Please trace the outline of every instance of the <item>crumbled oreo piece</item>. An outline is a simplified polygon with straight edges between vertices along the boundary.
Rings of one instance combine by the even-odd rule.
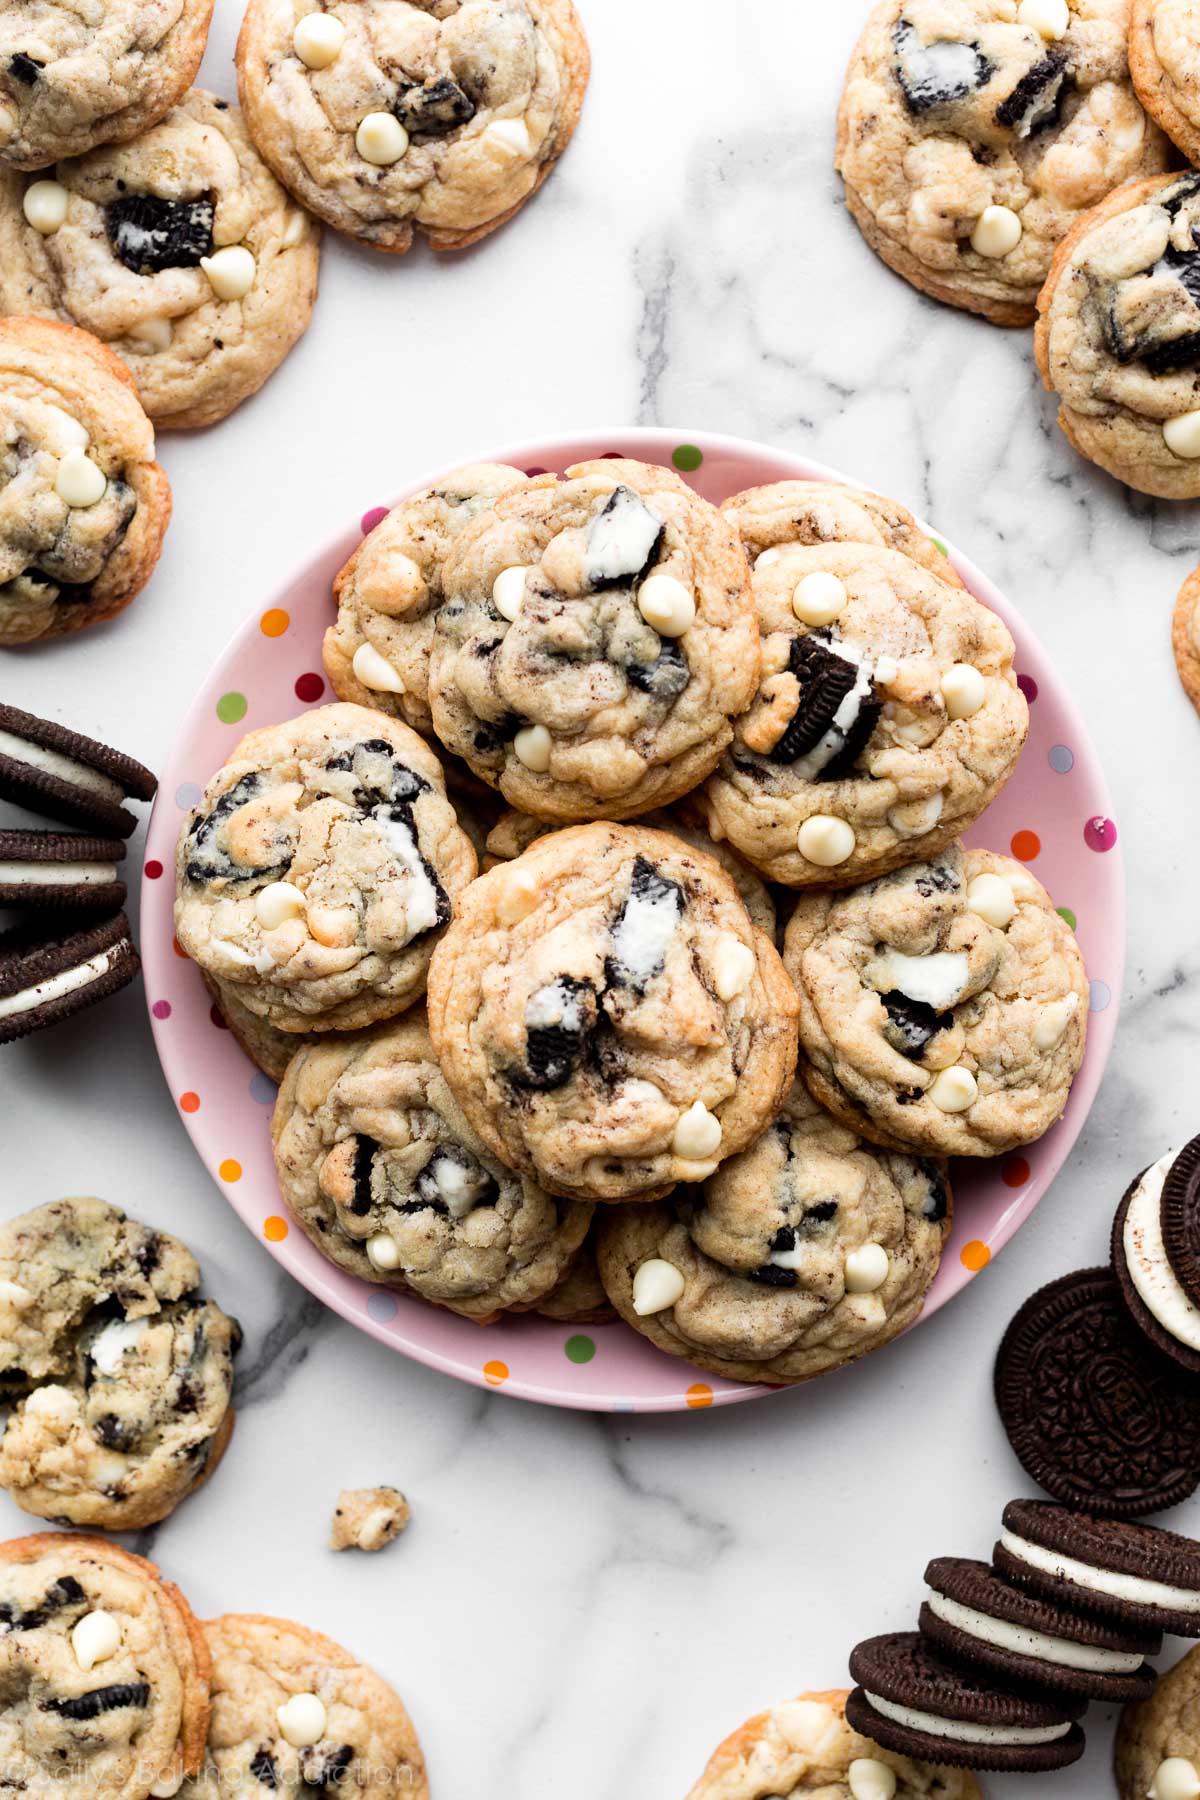
[[[357,1216],[365,1216],[370,1212],[372,1204],[372,1177],[375,1155],[379,1148],[378,1143],[364,1133],[359,1133],[356,1138],[351,1176],[352,1192],[348,1210]]]
[[[1008,1580],[1062,1605],[1119,1621],[1136,1630],[1155,1630],[1193,1638],[1200,1637],[1200,1543],[1175,1532],[1134,1522],[1102,1519],[1044,1501],[1020,1499],[1009,1502],[1003,1513],[1003,1535],[993,1551],[993,1566]]]
[[[1116,360],[1124,365],[1138,360],[1153,374],[1168,374],[1200,363],[1200,251],[1182,252],[1171,246],[1152,268],[1111,284],[1101,302],[1101,323],[1106,345]]]
[[[915,27],[902,17],[894,26],[892,35],[896,73],[906,105],[911,113],[918,116],[966,97],[986,85],[995,68],[978,45],[949,40],[937,40],[928,45],[923,44]]]
[[[939,1223],[946,1218],[950,1205],[950,1189],[945,1169],[931,1159],[921,1158],[918,1162],[918,1167],[928,1183],[929,1191],[923,1210],[924,1219],[932,1223]]]
[[[39,79],[45,66],[43,62],[31,57],[23,52],[17,52],[10,57],[8,65],[9,71],[17,81],[26,86],[33,86]]]
[[[879,996],[888,1016],[883,1035],[887,1042],[902,1055],[915,1059],[921,1055],[930,1041],[941,1031],[944,1022],[932,1006],[896,990]]]
[[[848,704],[859,682],[860,660],[836,649],[829,631],[819,630],[794,637],[789,648],[789,669],[799,684],[800,694],[795,714],[768,758],[776,764],[792,764],[815,749],[834,728],[839,716],[858,711]],[[842,750],[846,732],[842,732],[832,754]]]
[[[65,934],[36,927],[21,927],[0,936],[0,1045],[64,1020],[127,985],[138,974],[140,963],[124,913],[119,913],[96,924]]]
[[[393,110],[403,126],[413,136],[443,136],[469,122],[476,114],[475,104],[458,84],[449,76],[439,76],[428,81],[422,86],[410,86],[399,95]]]
[[[112,1711],[130,1708],[144,1708],[149,1704],[150,1684],[143,1682],[125,1682],[108,1685],[70,1698],[44,1700],[40,1703],[43,1710],[77,1722],[92,1721]]]
[[[393,745],[383,738],[362,741],[335,755],[325,765],[329,771],[337,773],[350,772],[354,777],[357,804],[363,811],[371,811],[378,807],[410,804],[429,787],[428,782],[399,759]]]
[[[631,487],[622,485],[615,488],[588,528],[584,558],[584,572],[589,588],[594,591],[605,587],[631,585],[646,573],[656,558],[665,529],[664,522]]]
[[[290,866],[293,854],[292,838],[280,822],[276,822],[273,832],[271,861],[263,865],[247,865],[235,861],[222,844],[223,830],[235,813],[258,797],[263,790],[263,779],[255,772],[243,777],[219,797],[209,813],[196,819],[188,831],[185,873],[188,880],[197,884],[220,880],[231,882],[265,882],[280,878]]]
[[[1012,130],[1017,139],[1024,139],[1057,119],[1067,87],[1067,59],[1061,50],[1053,47],[1020,79],[1010,94],[996,108],[995,116],[997,124]]]
[[[122,907],[127,889],[118,873],[127,849],[123,840],[54,832],[0,830],[0,906],[28,905],[48,909],[76,909],[88,907],[108,911]]]
[[[115,255],[132,273],[150,275],[171,267],[195,267],[213,252],[214,205],[210,199],[188,200],[164,199],[152,194],[129,194],[120,196],[105,207],[105,229]]]
[[[592,983],[563,975],[555,981],[531,995],[526,1008],[526,1065],[515,1077],[516,1084],[537,1091],[552,1091],[565,1085],[580,1068],[598,1019],[598,998]]]
[[[678,883],[662,876],[649,860],[638,854],[633,865],[629,892],[610,930],[611,949],[604,967],[609,985],[627,987],[642,996],[652,980],[664,970],[667,952],[684,913],[684,892]]]
[[[66,727],[6,704],[0,704],[0,797],[48,816],[127,839],[136,828],[136,818],[122,804],[128,798],[150,801],[158,788],[155,776],[134,759]]]
[[[657,654],[652,661],[646,662],[631,659],[622,665],[631,686],[666,704],[674,700],[687,688],[692,676],[683,650],[678,640],[664,639]]]
[[[462,1218],[479,1206],[494,1204],[499,1194],[499,1185],[493,1176],[465,1146],[444,1144],[438,1146],[417,1177],[414,1189],[420,1202],[443,1215],[457,1220]]]
[[[277,1790],[279,1785],[279,1774],[275,1761],[266,1747],[259,1747],[249,1764],[249,1772],[259,1784],[273,1791]]]

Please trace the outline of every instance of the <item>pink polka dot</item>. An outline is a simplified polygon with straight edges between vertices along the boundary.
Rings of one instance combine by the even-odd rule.
[[[322,677],[314,672],[308,672],[303,674],[296,680],[294,690],[298,698],[305,703],[312,703],[320,699],[324,692],[325,684]]]
[[[145,862],[144,867],[144,874],[148,879],[155,880],[161,878],[163,871],[163,864],[154,858]]]
[[[374,506],[363,513],[360,523],[362,532],[364,536],[368,534],[387,516],[388,508],[381,506]]]
[[[1095,816],[1087,821],[1084,828],[1084,839],[1088,848],[1095,852],[1102,853],[1109,851],[1115,846],[1118,836],[1117,828],[1114,822],[1101,816]]]
[[[154,1018],[160,1020],[164,1020],[170,1017],[172,1009],[170,1003],[165,1000],[160,1000],[153,1003],[151,1010]]]
[[[1038,698],[1038,684],[1034,678],[1025,674],[1019,674],[1017,678],[1018,686],[1028,702],[1031,706]]]

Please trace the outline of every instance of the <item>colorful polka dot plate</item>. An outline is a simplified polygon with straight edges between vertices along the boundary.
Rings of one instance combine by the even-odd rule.
[[[320,654],[333,574],[384,512],[385,488],[364,496],[365,511],[246,622],[208,677],[181,731],[163,778],[149,832],[142,897],[142,945],[148,1000],[160,1060],[183,1120],[204,1162],[241,1217],[291,1275],[351,1323],[422,1362],[473,1383],[545,1403],[611,1412],[704,1409],[776,1391],[722,1381],[662,1354],[620,1323],[583,1330],[527,1316],[482,1329],[450,1313],[355,1280],[329,1265],[285,1213],[274,1180],[268,1127],[274,1088],[214,1021],[200,975],[173,949],[171,873],[179,820],[245,730],[283,719],[328,698]],[[966,1286],[1009,1240],[1046,1192],[1075,1142],[1099,1086],[1114,1034],[1123,974],[1125,897],[1121,850],[1104,779],[1082,720],[1040,646],[1013,609],[969,561],[946,548],[970,589],[1004,618],[1016,640],[1021,684],[1032,705],[1030,738],[1018,772],[969,838],[1022,859],[1054,895],[1079,938],[1091,975],[1092,1009],[1087,1057],[1062,1121],[1020,1156],[958,1166],[955,1229],[923,1314],[926,1318]],[[736,439],[636,429],[510,447],[466,460],[500,460],[528,469],[555,469],[607,452],[672,465],[714,502],[746,487],[785,478],[846,480],[820,465]],[[411,485],[410,492],[439,479],[436,473]]]

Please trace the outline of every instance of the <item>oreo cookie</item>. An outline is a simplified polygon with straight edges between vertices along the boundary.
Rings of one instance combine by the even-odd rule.
[[[129,984],[141,966],[124,913],[118,913],[95,924],[65,935],[25,926],[0,936],[0,1044],[12,1041],[71,1016]]]
[[[993,1566],[1005,1579],[1061,1605],[1118,1621],[1132,1629],[1149,1629],[1200,1638],[1200,1543],[1168,1530],[1130,1522],[1100,1519],[1043,1501],[1015,1499],[1004,1509],[1002,1535],[993,1552]]]
[[[1105,1621],[1010,1584],[981,1561],[940,1557],[929,1564],[924,1577],[930,1590],[919,1617],[920,1630],[946,1657],[994,1672],[1004,1682],[1119,1703],[1147,1698],[1155,1686],[1156,1672],[1144,1659],[1161,1650],[1161,1633],[1151,1627]]]
[[[1195,1140],[1176,1156],[1168,1153],[1129,1184],[1114,1220],[1111,1242],[1112,1267],[1126,1306],[1135,1324],[1154,1348],[1193,1375],[1200,1374],[1200,1290],[1195,1281],[1200,1272],[1190,1248],[1195,1226],[1197,1189],[1200,1185],[1200,1140]],[[1168,1217],[1176,1250],[1167,1243]]]
[[[157,788],[156,776],[133,759],[71,729],[0,703],[0,797],[45,815],[94,828],[127,839],[138,823],[123,803],[130,797],[149,802]]]
[[[108,911],[121,907],[126,897],[126,885],[120,878],[119,867],[127,848],[122,840],[40,831],[0,830],[0,906],[29,905],[50,908],[91,907]]]
[[[1151,1348],[1131,1320],[1111,1269],[1076,1270],[1039,1290],[1020,1309],[1003,1336],[995,1367],[995,1397],[1009,1442],[1026,1471],[1049,1494],[1068,1505],[1103,1517],[1134,1518],[1177,1505],[1200,1485],[1200,1388]]]
[[[853,1729],[886,1748],[913,1759],[948,1766],[1023,1773],[1044,1772],[1068,1766],[1082,1755],[1086,1742],[1077,1721],[1087,1705],[1084,1700],[988,1685],[974,1674],[946,1660],[920,1633],[895,1633],[859,1643],[849,1658],[852,1678],[859,1684],[846,1701],[845,1716]]]

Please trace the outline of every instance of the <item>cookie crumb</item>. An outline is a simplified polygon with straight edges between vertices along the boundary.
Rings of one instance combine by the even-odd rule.
[[[330,1546],[335,1552],[353,1548],[373,1553],[384,1548],[408,1526],[411,1515],[407,1500],[399,1490],[390,1486],[341,1491],[332,1520]]]

